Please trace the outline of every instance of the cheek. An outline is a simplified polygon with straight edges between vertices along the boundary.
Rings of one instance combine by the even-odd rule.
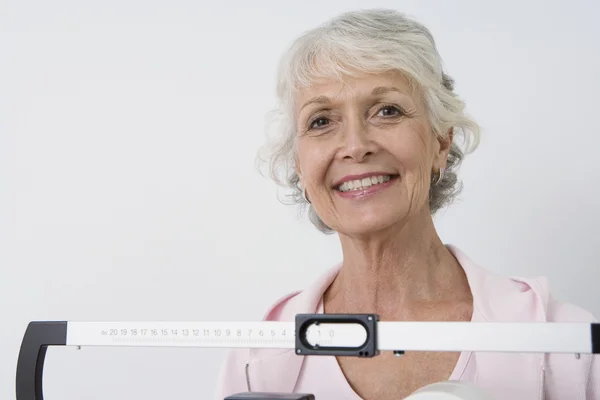
[[[401,166],[405,169],[404,173],[413,174],[429,163],[427,143],[425,143],[422,136],[414,132],[407,132],[402,136],[402,140],[395,139],[389,148],[396,159],[400,162]]]
[[[299,168],[300,170],[306,185],[314,186],[314,185],[318,184],[318,181],[322,180],[326,174],[330,159],[329,154],[323,146],[317,146],[304,142],[300,142],[297,146]]]
[[[430,144],[427,140],[427,133],[422,131],[424,128],[418,124],[411,126],[407,125],[405,129],[397,132],[393,140],[388,141],[389,145],[388,148],[398,162],[401,168],[400,173],[404,178],[405,183],[411,187],[422,184],[426,179],[430,179],[430,168],[431,160],[429,148]]]

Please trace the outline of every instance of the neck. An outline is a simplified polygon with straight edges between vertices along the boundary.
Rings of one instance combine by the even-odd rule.
[[[383,319],[413,319],[424,310],[430,310],[442,305],[450,305],[457,302],[470,301],[470,289],[461,266],[437,235],[430,215],[427,213],[399,227],[395,227],[368,237],[340,236],[344,261],[339,274],[324,295],[326,312],[376,313]]]

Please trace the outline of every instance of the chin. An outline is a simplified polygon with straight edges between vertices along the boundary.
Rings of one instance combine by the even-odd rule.
[[[342,225],[336,231],[343,234],[353,236],[360,236],[372,234],[386,230],[397,224],[402,219],[397,216],[393,217],[389,215],[384,216],[380,214],[379,215],[370,217],[364,215],[360,218],[355,217],[346,219]]]

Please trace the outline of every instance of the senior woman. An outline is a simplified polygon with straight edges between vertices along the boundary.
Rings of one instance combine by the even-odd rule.
[[[464,113],[464,105],[455,92],[452,79],[443,71],[441,60],[430,32],[422,25],[392,10],[368,10],[345,13],[299,37],[282,59],[278,79],[279,107],[273,122],[278,132],[269,144],[272,177],[293,190],[296,200],[308,206],[311,221],[323,232],[336,232],[341,243],[343,260],[305,289],[282,298],[267,312],[265,320],[292,321],[297,313],[376,313],[384,321],[459,321],[506,322],[593,321],[593,317],[582,308],[552,299],[544,280],[506,278],[478,266],[456,247],[443,244],[435,229],[431,216],[459,193],[457,170],[464,155],[478,147],[479,127]],[[387,352],[372,358],[301,357],[289,350],[231,350],[223,366],[217,392],[217,400],[241,391],[314,393],[317,399],[347,399],[398,400],[431,383],[448,380],[462,380],[481,387],[497,399],[599,399],[598,361],[590,356],[488,353],[412,352],[398,358]]]

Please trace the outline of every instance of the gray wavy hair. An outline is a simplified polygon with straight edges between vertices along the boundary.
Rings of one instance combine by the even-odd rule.
[[[480,141],[480,130],[477,124],[465,114],[463,101],[455,94],[453,79],[444,72],[442,62],[433,37],[429,30],[421,24],[394,10],[380,9],[345,12],[297,38],[281,59],[277,78],[277,107],[269,113],[267,120],[267,141],[259,152],[257,161],[268,165],[268,175],[281,187],[288,189],[289,204],[299,204],[302,210],[308,207],[310,221],[323,233],[333,233],[332,229],[325,224],[306,200],[295,168],[296,154],[296,128],[294,115],[295,97],[300,88],[309,86],[322,79],[333,78],[342,81],[345,76],[358,76],[365,73],[374,74],[392,70],[402,72],[420,92],[427,109],[427,116],[434,134],[444,138],[452,128],[454,136],[442,180],[430,186],[429,203],[432,215],[455,199],[462,189],[462,184],[458,181],[457,172],[465,154],[474,151]]]

